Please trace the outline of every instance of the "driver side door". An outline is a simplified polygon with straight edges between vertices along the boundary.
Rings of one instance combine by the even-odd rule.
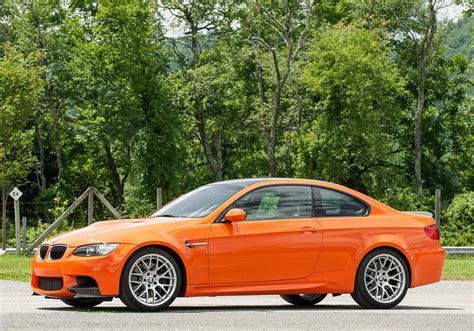
[[[313,216],[312,192],[310,186],[296,185],[280,185],[259,188],[249,193],[233,204],[230,208],[239,208],[245,210],[247,214],[246,220],[241,222],[219,222],[211,225],[209,240],[209,268],[211,284],[247,283],[296,279],[308,277],[313,271],[321,248],[322,238],[318,223]]]

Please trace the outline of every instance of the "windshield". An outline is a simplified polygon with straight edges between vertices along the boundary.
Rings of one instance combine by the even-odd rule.
[[[210,185],[204,186],[181,196],[163,207],[152,215],[154,217],[176,217],[197,218],[207,216],[229,198],[242,189],[242,187],[230,185],[221,185]]]

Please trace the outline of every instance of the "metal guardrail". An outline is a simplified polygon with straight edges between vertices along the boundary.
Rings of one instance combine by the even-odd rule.
[[[443,247],[445,250],[447,254],[463,254],[474,255],[474,247],[464,246],[456,247],[452,246],[450,247]]]

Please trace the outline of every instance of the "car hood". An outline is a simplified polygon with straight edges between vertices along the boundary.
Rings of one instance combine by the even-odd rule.
[[[196,224],[202,224],[202,219],[190,218],[143,218],[137,219],[106,221],[98,222],[83,228],[59,234],[46,240],[43,244],[64,244],[70,247],[75,247],[88,244],[108,242],[115,243],[139,244],[145,241],[150,237],[156,240],[166,240],[165,237],[172,235],[172,233]]]

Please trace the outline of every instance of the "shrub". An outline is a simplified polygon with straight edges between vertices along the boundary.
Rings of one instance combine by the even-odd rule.
[[[441,222],[441,233],[443,245],[452,246],[474,246],[474,192],[470,191],[462,194],[456,195],[449,206],[447,210],[443,215]]]
[[[395,209],[402,211],[428,211],[434,213],[434,196],[420,196],[410,188],[406,188],[404,189],[390,189],[386,191],[384,195],[380,200],[382,202],[386,204]]]
[[[27,225],[26,238],[27,246],[33,243],[33,241],[37,239],[50,225],[50,223],[45,223],[38,219],[36,226]],[[63,221],[58,227],[49,234],[46,238],[48,238],[56,234],[72,230],[74,228],[73,224],[72,224],[67,221]],[[15,232],[14,224],[13,226],[9,226],[8,241],[8,247],[15,247],[16,243]],[[20,232],[20,236],[22,236],[22,232]]]

